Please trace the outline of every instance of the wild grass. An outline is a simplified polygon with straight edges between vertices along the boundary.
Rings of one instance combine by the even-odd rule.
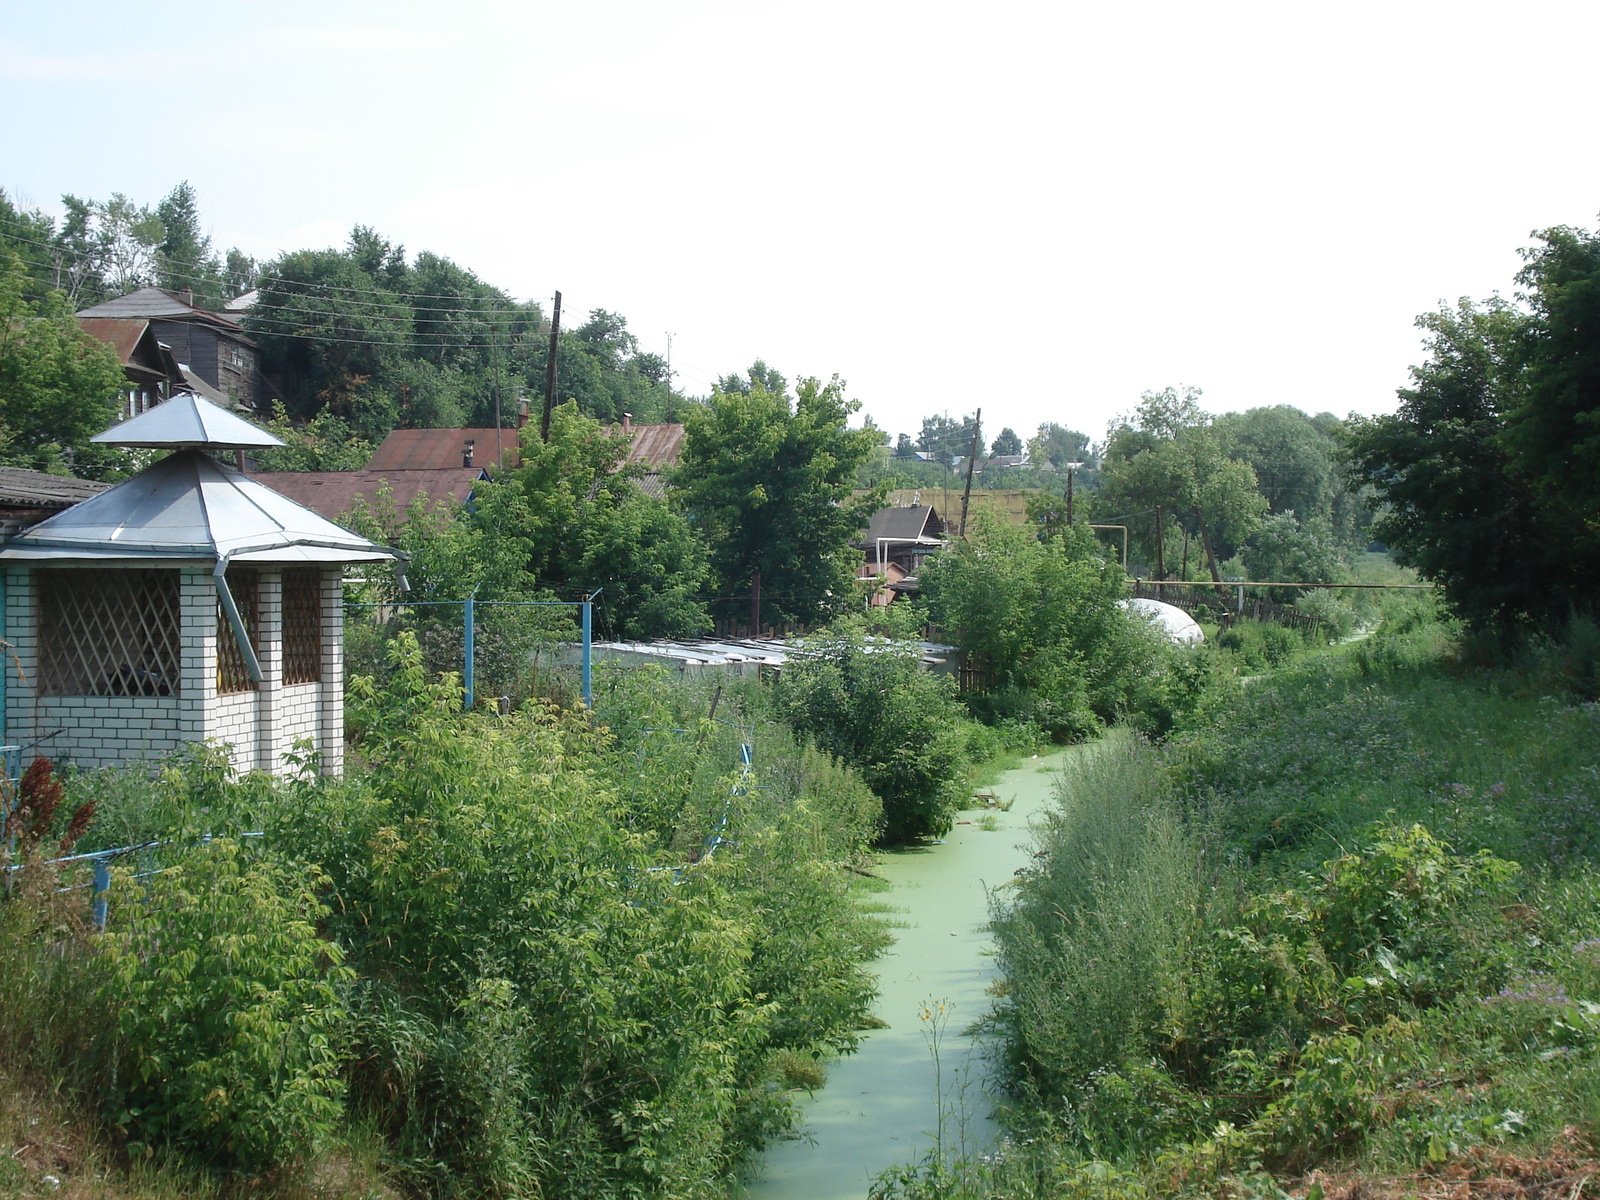
[[[1486,669],[1465,663],[1449,630],[1414,599],[1391,605],[1387,631],[1338,659],[1304,659],[1211,707],[1162,747],[1113,740],[1062,775],[1059,804],[1039,837],[1044,856],[993,918],[1004,972],[993,1027],[1012,1094],[1009,1141],[978,1162],[928,1161],[882,1180],[881,1197],[1278,1196],[1322,1171],[1329,1195],[1420,1193],[1429,1177],[1577,1196],[1600,1169],[1593,1147],[1600,1138],[1600,708],[1564,682],[1582,674],[1548,665],[1584,661],[1585,628]]]

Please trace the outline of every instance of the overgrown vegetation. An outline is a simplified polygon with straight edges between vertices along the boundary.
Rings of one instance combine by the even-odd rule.
[[[1453,636],[1416,601],[1397,605],[1384,631],[1345,656],[1306,657],[1264,679],[1216,694],[1161,747],[1122,737],[1081,758],[1060,784],[1061,805],[1040,835],[1042,856],[994,918],[1006,980],[993,1017],[1013,1098],[1010,1139],[983,1161],[930,1160],[881,1183],[881,1196],[1060,1196],[1275,1195],[1314,1169],[1371,1181],[1435,1173],[1454,1179],[1553,1172],[1575,1186],[1600,1120],[1600,864],[1595,817],[1600,800],[1600,706],[1590,677],[1592,626],[1583,620],[1490,669],[1465,664]]]
[[[413,638],[398,638],[387,677],[353,684],[351,714],[361,766],[343,780],[231,778],[219,753],[203,749],[151,780],[134,771],[71,777],[2,905],[0,1070],[10,1090],[52,1092],[89,1115],[102,1155],[155,1162],[206,1189],[266,1181],[279,1190],[361,1161],[402,1191],[441,1196],[719,1196],[738,1159],[786,1124],[791,1081],[814,1082],[818,1060],[852,1047],[872,992],[865,966],[885,935],[853,906],[850,864],[880,828],[881,805],[856,775],[763,716],[760,695],[666,683],[652,671],[600,674],[597,724],[582,712],[537,702],[508,717],[461,713],[454,680],[429,680]],[[98,801],[80,849],[152,839],[160,874],[116,876],[105,934],[87,923],[85,892],[55,896],[56,869],[41,865],[80,794]],[[753,774],[745,774],[741,745],[754,748]]]

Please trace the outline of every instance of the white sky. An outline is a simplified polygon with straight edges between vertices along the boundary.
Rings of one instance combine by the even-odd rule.
[[[14,199],[55,210],[61,192],[155,203],[182,178],[195,186],[215,244],[258,254],[342,243],[353,224],[449,257],[521,299],[546,299],[559,287],[569,325],[597,306],[623,313],[644,348],[671,355],[680,388],[695,394],[759,356],[789,376],[839,374],[881,427],[914,432],[926,413],[983,410],[988,433],[1055,420],[1096,436],[1145,389],[1196,384],[1216,412],[1287,402],[1311,412],[1385,411],[1422,352],[1412,318],[1446,298],[1508,291],[1531,230],[1561,223],[1592,227],[1600,202],[1594,55],[1600,4],[1562,2],[1022,4],[673,2],[486,3],[6,3],[0,23],[0,183]]]

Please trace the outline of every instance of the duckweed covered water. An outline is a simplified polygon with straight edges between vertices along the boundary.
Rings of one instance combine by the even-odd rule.
[[[967,810],[943,844],[882,855],[878,871],[893,887],[879,898],[894,910],[895,944],[877,963],[880,995],[874,1011],[889,1027],[864,1034],[858,1053],[833,1063],[826,1086],[800,1105],[801,1137],[770,1146],[741,1194],[746,1200],[863,1200],[874,1176],[893,1165],[915,1161],[934,1148],[941,1131],[946,1149],[978,1154],[998,1136],[985,1086],[986,1063],[966,1028],[988,1011],[995,963],[987,927],[989,890],[1010,883],[1017,869],[1031,862],[1030,819],[1047,807],[1063,752],[1054,752],[1005,773],[990,790],[1003,802],[1012,801],[1009,811]],[[941,1059],[936,1067],[929,1040],[938,1029]]]

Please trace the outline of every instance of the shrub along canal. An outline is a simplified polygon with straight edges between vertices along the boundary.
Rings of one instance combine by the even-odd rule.
[[[946,1152],[979,1153],[997,1137],[980,1049],[963,1031],[988,1011],[995,966],[987,927],[989,890],[1012,881],[1016,870],[1030,862],[1029,820],[1049,804],[1062,750],[1025,761],[988,789],[1009,810],[965,810],[944,843],[881,855],[878,871],[892,886],[877,898],[892,908],[896,944],[877,962],[880,994],[874,1012],[888,1027],[864,1034],[858,1052],[832,1063],[826,1086],[799,1105],[799,1137],[772,1145],[754,1167],[762,1173],[744,1185],[744,1200],[863,1200],[873,1177],[885,1169],[922,1158],[942,1139]],[[937,1034],[938,1062],[930,1042]]]

